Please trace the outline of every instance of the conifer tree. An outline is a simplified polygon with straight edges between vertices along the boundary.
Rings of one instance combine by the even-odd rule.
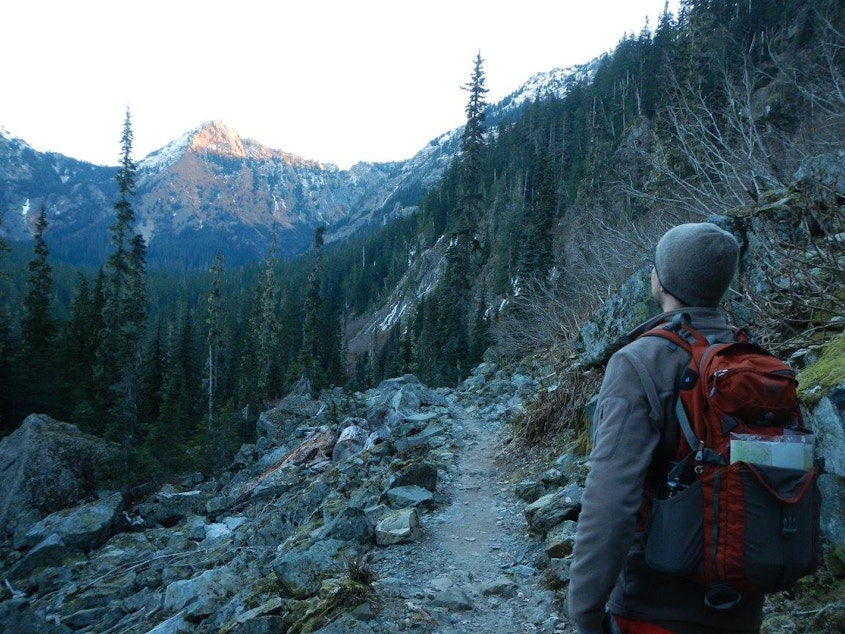
[[[313,246],[314,258],[312,269],[309,276],[304,309],[302,344],[299,356],[299,360],[303,377],[309,386],[313,395],[323,387],[323,373],[319,363],[321,358],[320,323],[320,317],[322,310],[322,298],[320,293],[322,272],[322,254],[324,227],[319,227],[315,230]]]
[[[436,337],[439,343],[438,372],[446,383],[453,384],[460,380],[469,367],[469,324],[470,292],[474,270],[474,252],[478,247],[477,231],[483,199],[483,161],[486,142],[485,109],[487,105],[485,98],[487,92],[482,58],[479,52],[475,60],[470,83],[461,87],[470,93],[466,108],[467,119],[461,141],[460,168],[460,207],[446,256],[446,267],[440,286],[437,308],[438,319]]]
[[[206,306],[205,360],[202,377],[206,412],[206,425],[204,431],[197,438],[196,454],[202,459],[205,467],[214,467],[223,463],[234,441],[234,427],[223,403],[225,392],[225,376],[224,369],[230,348],[224,341],[224,308],[222,295],[223,255],[217,252],[210,271],[212,276],[210,289]]]
[[[111,422],[110,435],[123,441],[125,446],[131,449],[138,420],[138,394],[144,327],[146,320],[146,249],[143,236],[134,233],[135,215],[130,199],[135,193],[136,166],[131,156],[133,138],[130,113],[127,107],[121,142],[121,153],[119,167],[116,177],[119,198],[114,205],[116,216],[110,228],[110,236],[113,250],[108,259],[104,273],[103,327],[97,352],[97,366],[98,398],[101,415],[108,415]]]
[[[62,335],[62,366],[64,381],[62,390],[65,416],[87,431],[102,431],[102,417],[95,416],[94,407],[97,396],[95,376],[100,335],[102,331],[103,290],[105,285],[104,272],[100,269],[92,287],[83,273],[78,272],[76,289],[70,305],[70,319],[65,325]]]
[[[269,396],[274,366],[278,350],[279,332],[278,309],[280,287],[275,270],[277,264],[276,253],[276,239],[274,234],[270,255],[267,259],[256,288],[249,320],[241,364],[239,392],[243,403],[260,408],[264,407]]]
[[[23,316],[21,322],[22,363],[24,378],[24,388],[27,392],[26,407],[29,411],[44,413],[53,413],[56,369],[54,365],[55,359],[55,346],[56,324],[51,314],[51,298],[53,291],[52,269],[48,261],[49,251],[43,236],[47,227],[46,210],[43,204],[36,223],[34,257],[29,264],[29,275],[26,294],[23,301]]]
[[[44,355],[44,351],[52,348],[55,332],[55,323],[50,314],[51,297],[53,290],[52,270],[48,260],[49,251],[44,238],[44,233],[47,227],[46,208],[42,205],[36,225],[34,257],[29,264],[29,275],[26,295],[23,302],[24,313],[21,322],[21,334],[24,355],[30,360]]]
[[[486,146],[486,116],[485,111],[487,107],[486,96],[488,90],[485,86],[485,74],[483,68],[483,60],[479,51],[476,57],[470,82],[461,87],[470,94],[465,110],[466,121],[460,144],[460,179],[463,226],[458,225],[460,229],[472,231],[479,220],[483,195],[482,176],[484,153]]]
[[[548,149],[540,150],[534,177],[524,230],[523,245],[521,251],[520,271],[526,278],[531,277],[542,278],[548,274],[554,263],[553,248],[553,232],[557,207],[556,183],[554,175],[553,162]]]
[[[413,370],[424,382],[431,384],[439,384],[440,380],[437,370],[439,363],[442,343],[438,336],[438,305],[435,296],[427,297],[420,298],[412,325],[413,347],[412,357],[414,361]]]
[[[167,334],[163,342],[164,354],[163,371],[161,381],[161,397],[159,419],[149,429],[146,441],[146,448],[166,470],[177,470],[185,466],[185,448],[190,437],[192,422],[195,414],[193,404],[195,398],[199,391],[199,385],[195,382],[193,328],[188,308],[183,306],[180,325],[178,314],[172,317],[167,328]]]
[[[143,363],[139,385],[139,421],[153,423],[160,420],[162,393],[162,388],[164,380],[166,351],[162,333],[163,327],[160,319],[146,347],[143,357]]]
[[[486,314],[486,301],[481,301],[478,306],[476,312],[470,340],[469,351],[469,359],[472,365],[478,364],[483,360],[484,354],[492,342],[492,338],[490,334],[489,321]]]
[[[221,294],[221,282],[223,270],[223,256],[217,251],[211,270],[212,277],[211,288],[207,301],[206,328],[206,345],[207,349],[204,381],[206,394],[207,418],[207,423],[209,435],[213,434],[216,422],[217,392],[219,374],[221,370],[222,340],[222,314],[223,310]]]

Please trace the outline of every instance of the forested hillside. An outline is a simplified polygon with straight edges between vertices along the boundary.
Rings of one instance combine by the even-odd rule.
[[[839,150],[845,129],[843,4],[835,0],[684,0],[679,15],[664,12],[658,23],[623,39],[612,54],[599,59],[592,76],[573,78],[565,97],[541,97],[515,117],[491,124],[488,120],[483,55],[474,61],[466,85],[467,103],[460,155],[436,186],[420,194],[417,212],[326,245],[320,228],[307,257],[283,262],[272,248],[261,265],[229,268],[223,256],[203,275],[173,275],[145,270],[145,246],[132,223],[134,165],[131,160],[131,121],[127,115],[114,223],[102,239],[111,241],[111,255],[97,270],[75,271],[52,266],[41,224],[32,253],[0,253],[4,313],[0,322],[0,431],[10,433],[29,412],[44,413],[122,442],[133,477],[214,466],[254,432],[256,413],[292,390],[317,392],[335,386],[360,390],[388,376],[411,372],[430,385],[457,385],[487,353],[504,362],[555,352],[614,288],[646,259],[656,236],[670,224],[757,203],[766,194],[785,187],[806,157]],[[408,286],[433,261],[436,283],[421,289]],[[404,284],[412,301],[390,306],[391,293]],[[805,327],[800,316],[778,326],[789,332]]]

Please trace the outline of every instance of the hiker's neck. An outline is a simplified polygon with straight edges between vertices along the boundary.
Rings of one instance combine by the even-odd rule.
[[[663,293],[658,299],[658,304],[660,307],[662,312],[669,312],[686,308],[687,306],[675,297],[667,293]]]

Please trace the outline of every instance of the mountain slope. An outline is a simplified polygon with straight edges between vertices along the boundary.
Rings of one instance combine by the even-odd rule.
[[[206,122],[138,162],[137,196],[132,200],[139,227],[148,244],[150,266],[189,270],[205,270],[219,249],[232,265],[257,261],[267,255],[273,232],[277,234],[279,256],[289,257],[307,250],[315,227],[327,226],[326,241],[340,240],[365,227],[414,210],[425,190],[434,186],[458,152],[460,129],[444,132],[406,161],[387,163],[358,163],[348,170],[310,160],[245,139],[221,121]],[[115,168],[95,166],[54,153],[39,153],[3,129],[0,134],[0,211],[4,212],[0,234],[10,242],[28,241],[32,236],[34,220],[42,203],[46,207],[49,225],[47,235],[53,258],[72,265],[100,265],[108,253],[108,228],[113,216],[112,204],[116,198]],[[529,101],[550,94],[563,94],[568,80],[589,71],[589,66],[540,73],[487,111],[491,126],[517,114]]]

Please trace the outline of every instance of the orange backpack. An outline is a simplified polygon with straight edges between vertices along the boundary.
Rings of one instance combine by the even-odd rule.
[[[676,412],[682,429],[676,460],[668,469],[666,490],[655,499],[648,529],[646,561],[654,569],[691,578],[707,587],[704,603],[715,609],[728,609],[740,602],[743,592],[759,594],[785,590],[817,568],[820,498],[813,458],[812,436],[805,430],[797,396],[795,372],[769,352],[749,340],[746,332],[736,329],[734,342],[712,343],[690,325],[689,314],[680,313],[670,322],[641,335],[660,337],[690,353],[690,361],[680,377]]]

